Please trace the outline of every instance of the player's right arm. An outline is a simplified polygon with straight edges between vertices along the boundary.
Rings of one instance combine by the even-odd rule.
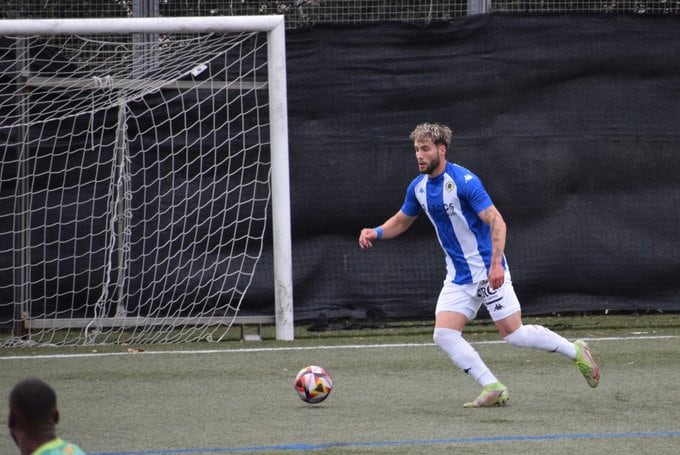
[[[364,249],[372,247],[372,242],[377,239],[390,239],[396,237],[406,231],[413,223],[417,217],[415,216],[409,216],[400,210],[388,219],[381,225],[375,228],[363,228],[360,233],[359,242],[360,247]]]

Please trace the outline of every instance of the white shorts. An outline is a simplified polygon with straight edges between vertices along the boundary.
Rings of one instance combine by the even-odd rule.
[[[472,284],[460,285],[446,281],[440,293],[434,314],[444,311],[456,312],[465,315],[469,321],[475,319],[480,306],[484,304],[493,322],[506,318],[520,310],[520,305],[511,282],[510,275],[506,274],[505,281],[501,288],[493,290],[488,285],[487,280]]]

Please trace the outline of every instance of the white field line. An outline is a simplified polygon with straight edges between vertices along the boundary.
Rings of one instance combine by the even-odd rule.
[[[72,354],[44,354],[30,355],[0,356],[0,361],[75,358],[93,358],[98,357],[142,355],[187,355],[210,354],[266,352],[289,351],[320,350],[355,349],[396,348],[421,347],[430,347],[436,345],[432,343],[399,343],[397,344],[370,344],[348,345],[326,345],[287,347],[255,348],[226,349],[185,350],[151,351],[127,352],[129,351],[100,353],[96,352]],[[642,335],[638,336],[602,337],[585,337],[581,339],[588,341],[614,341],[679,339],[680,335]],[[498,340],[486,341],[470,342],[474,345],[502,344],[506,341]]]

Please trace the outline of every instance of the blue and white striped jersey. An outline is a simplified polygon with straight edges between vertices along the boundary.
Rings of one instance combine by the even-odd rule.
[[[492,201],[479,178],[466,168],[453,163],[448,162],[445,171],[436,178],[430,179],[428,175],[419,175],[409,185],[401,211],[410,216],[417,216],[425,212],[434,226],[440,243],[446,254],[447,280],[457,284],[475,283],[487,279],[492,250],[489,226],[479,218],[478,213],[492,205]],[[503,266],[507,267],[504,259]]]

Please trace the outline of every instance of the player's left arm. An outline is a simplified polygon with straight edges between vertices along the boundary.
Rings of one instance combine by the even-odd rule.
[[[495,206],[491,205],[477,214],[490,228],[490,232],[492,248],[491,262],[488,277],[489,284],[492,289],[497,289],[503,285],[505,277],[505,272],[502,263],[506,241],[507,227],[503,217]]]

